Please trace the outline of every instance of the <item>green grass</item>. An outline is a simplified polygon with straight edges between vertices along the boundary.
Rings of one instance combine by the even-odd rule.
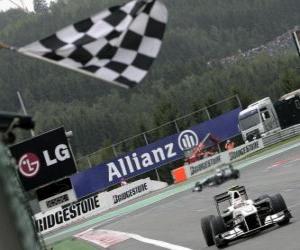
[[[97,248],[92,246],[85,242],[80,240],[70,238],[66,240],[64,240],[53,245],[49,248],[47,249],[56,250],[97,250]]]

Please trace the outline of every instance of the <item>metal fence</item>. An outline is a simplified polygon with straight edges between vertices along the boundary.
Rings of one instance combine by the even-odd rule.
[[[79,170],[83,170],[90,167],[94,166],[100,163],[117,157],[127,152],[129,152],[139,147],[145,146],[153,142],[162,138],[173,134],[178,133],[192,126],[213,118],[223,113],[231,110],[238,107],[242,107],[240,100],[238,95],[234,95],[223,100],[195,111],[183,116],[179,117],[174,120],[170,121],[150,130],[145,131],[139,134],[135,135],[113,144],[107,147],[105,147],[93,153],[78,159],[77,162],[77,166]]]

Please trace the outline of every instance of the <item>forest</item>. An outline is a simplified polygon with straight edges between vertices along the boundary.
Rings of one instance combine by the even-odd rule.
[[[161,52],[144,81],[134,89],[126,90],[77,73],[5,50],[0,50],[0,109],[5,111],[20,112],[20,106],[16,92],[21,91],[28,112],[35,118],[37,134],[63,125],[68,130],[72,130],[74,134],[72,141],[73,150],[78,158],[129,137],[133,136],[233,95],[238,94],[244,107],[253,101],[268,95],[274,100],[283,94],[300,87],[299,58],[291,40],[290,48],[272,55],[261,53],[254,57],[241,59],[234,63],[221,63],[221,59],[235,55],[267,43],[282,34],[300,24],[300,0],[185,0],[163,0],[169,11],[169,20]],[[35,12],[25,12],[19,9],[13,9],[0,13],[0,41],[15,46],[22,46],[47,36],[63,27],[92,15],[108,7],[124,3],[124,0],[59,0],[48,6],[36,7]],[[26,133],[19,136],[20,140],[31,136]],[[223,112],[221,105],[215,113]],[[165,135],[166,131],[159,135]]]

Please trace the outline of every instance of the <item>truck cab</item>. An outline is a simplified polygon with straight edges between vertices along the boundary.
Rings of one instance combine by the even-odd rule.
[[[246,109],[240,112],[238,117],[239,123],[239,128],[243,137],[244,141],[251,141],[281,130],[281,129],[277,114],[274,107],[270,97],[265,98],[260,100],[254,103],[249,105]]]

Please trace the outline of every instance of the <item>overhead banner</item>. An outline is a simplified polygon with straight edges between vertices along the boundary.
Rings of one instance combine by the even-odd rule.
[[[12,155],[16,160],[19,171],[19,176],[25,190],[27,191],[72,174],[76,172],[76,166],[68,141],[66,137],[64,128],[60,126],[60,128],[53,130],[31,139],[12,146],[10,148]]]
[[[76,174],[71,177],[71,181],[78,199],[80,198],[104,189],[120,182],[122,178],[126,179],[152,170],[168,163],[184,157],[184,151],[198,145],[201,141],[208,133],[221,140],[225,140],[238,134],[239,134],[238,125],[238,115],[241,110],[242,109],[238,108],[215,118],[194,126],[189,129],[177,134],[172,135],[159,140],[146,146],[138,148],[134,151],[107,162],[100,164],[85,171]]]

